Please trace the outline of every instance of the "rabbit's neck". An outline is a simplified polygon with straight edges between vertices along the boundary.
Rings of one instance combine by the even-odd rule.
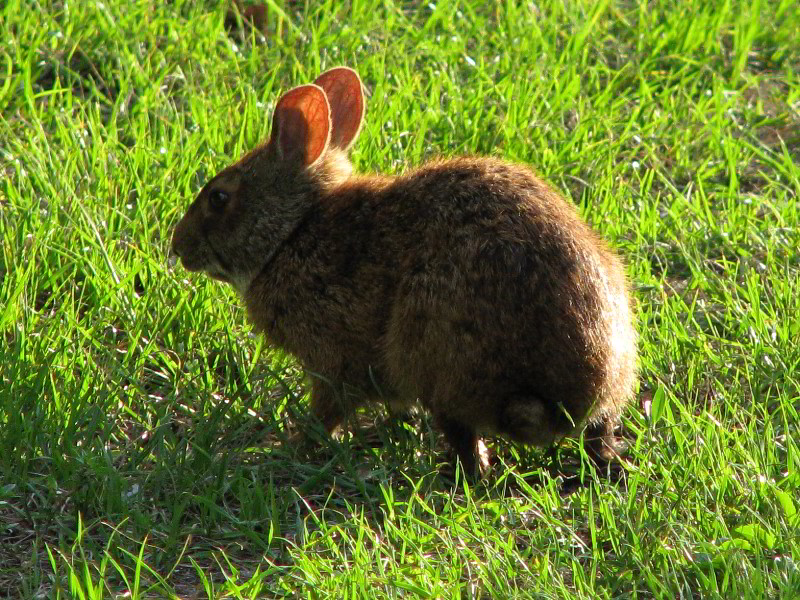
[[[284,248],[292,244],[293,240],[297,238],[318,209],[318,205],[315,201],[286,233],[279,242],[274,245],[259,268],[249,274],[242,276],[240,281],[234,281],[233,284],[237,291],[242,297],[247,298],[249,290],[259,281],[267,277],[272,269],[278,256]]]

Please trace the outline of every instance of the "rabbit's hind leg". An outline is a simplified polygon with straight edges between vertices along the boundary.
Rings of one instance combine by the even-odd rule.
[[[489,469],[489,454],[487,449],[480,439],[474,428],[448,416],[438,413],[435,417],[437,425],[444,435],[446,440],[461,461],[463,471],[469,478],[474,479],[482,477]]]
[[[623,440],[613,433],[619,422],[618,418],[603,417],[599,420],[591,419],[584,432],[584,447],[590,458],[600,465],[616,462],[625,451],[627,446]]]

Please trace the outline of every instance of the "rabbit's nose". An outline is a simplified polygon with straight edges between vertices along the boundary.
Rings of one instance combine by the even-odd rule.
[[[187,221],[187,215],[185,215],[176,225],[173,232],[168,253],[168,260],[176,260],[185,256],[187,244],[189,237],[190,225]]]
[[[176,243],[175,235],[170,242],[167,254],[168,261],[173,262],[180,257],[180,252]]]
[[[171,241],[167,254],[167,260],[168,266],[173,267],[177,264],[178,260],[183,258],[185,254],[185,244],[181,244],[180,227],[178,227],[175,232]]]

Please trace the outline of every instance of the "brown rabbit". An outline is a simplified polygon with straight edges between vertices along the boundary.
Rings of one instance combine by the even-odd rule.
[[[189,271],[203,270],[216,279],[231,283],[245,299],[250,319],[268,338],[298,357],[312,378],[311,409],[331,433],[342,423],[350,408],[371,398],[402,406],[417,399],[428,409],[470,474],[477,466],[478,434],[498,434],[526,444],[548,445],[588,423],[595,456],[613,457],[615,428],[624,405],[632,398],[636,372],[636,344],[626,280],[620,260],[580,218],[575,208],[525,167],[490,158],[460,158],[434,162],[397,177],[353,175],[346,153],[359,133],[365,109],[361,80],[353,69],[338,67],[323,74],[312,84],[291,89],[277,101],[270,140],[208,181],[175,230],[172,248]]]

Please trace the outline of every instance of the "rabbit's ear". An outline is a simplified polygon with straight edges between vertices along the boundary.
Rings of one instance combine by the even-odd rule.
[[[355,140],[359,132],[363,121],[365,110],[365,103],[362,85],[360,78],[356,71],[347,67],[337,67],[327,71],[319,76],[314,83],[319,86],[325,91],[331,110],[332,130],[331,145],[344,150],[348,149]]]
[[[276,143],[277,149],[282,159],[301,159],[304,166],[310,166],[320,158],[329,144],[331,133],[330,107],[324,91],[318,86],[310,84],[297,87],[285,93],[279,100],[274,112],[271,142]]]

